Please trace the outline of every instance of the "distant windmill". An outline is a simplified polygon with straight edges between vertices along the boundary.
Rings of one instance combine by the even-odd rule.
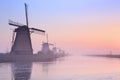
[[[33,52],[31,40],[30,32],[33,32],[37,31],[38,32],[45,33],[45,31],[43,30],[38,29],[34,28],[29,28],[28,25],[29,25],[28,22],[27,7],[26,3],[25,2],[25,7],[26,21],[26,25],[23,25],[17,22],[15,22],[11,20],[9,20],[9,25],[16,26],[17,27],[13,32],[12,42],[12,46],[10,54],[15,54],[22,55],[20,54],[26,55],[33,54]]]

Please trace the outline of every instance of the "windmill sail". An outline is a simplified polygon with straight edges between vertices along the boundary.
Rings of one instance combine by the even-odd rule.
[[[21,26],[25,26],[23,24],[16,22],[15,22],[11,20],[9,20],[9,25],[20,27]]]
[[[38,29],[34,28],[30,28],[31,32],[33,32],[37,34],[45,35],[45,30]]]
[[[26,21],[26,25],[29,26],[28,23],[28,11],[27,13],[28,8],[26,2],[25,4],[25,9]]]

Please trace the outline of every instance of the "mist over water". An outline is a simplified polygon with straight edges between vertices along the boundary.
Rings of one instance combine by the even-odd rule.
[[[48,62],[44,62],[22,63],[0,63],[0,80],[120,80],[120,59],[106,58],[82,56],[80,55],[72,55],[64,58],[60,58],[56,60],[58,61]]]

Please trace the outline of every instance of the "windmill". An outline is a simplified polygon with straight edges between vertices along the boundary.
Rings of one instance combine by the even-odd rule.
[[[42,53],[46,54],[51,53],[50,46],[54,46],[54,44],[50,43],[49,42],[48,38],[48,34],[46,34],[46,42],[43,42],[42,47],[42,51],[41,49]]]
[[[26,25],[21,24],[17,22],[11,21],[13,20],[9,20],[9,25],[16,26],[16,27],[13,32],[12,42],[12,46],[10,54],[24,55],[28,55],[33,54],[33,51],[32,46],[30,33],[33,32],[37,31],[38,32],[45,33],[45,31],[43,30],[38,29],[34,28],[29,28],[28,25],[28,21],[27,6],[25,2],[25,9],[26,21]]]

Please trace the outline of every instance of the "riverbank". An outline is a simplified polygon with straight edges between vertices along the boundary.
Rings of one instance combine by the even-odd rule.
[[[112,58],[120,58],[120,55],[114,55],[116,54],[112,55],[84,55],[87,56],[97,57],[101,57]]]
[[[47,55],[49,54],[40,54],[26,55],[20,55],[6,54],[0,54],[0,63],[9,62],[43,62],[52,61],[58,58],[63,57],[66,55],[58,54],[53,54],[55,55],[51,54]]]

